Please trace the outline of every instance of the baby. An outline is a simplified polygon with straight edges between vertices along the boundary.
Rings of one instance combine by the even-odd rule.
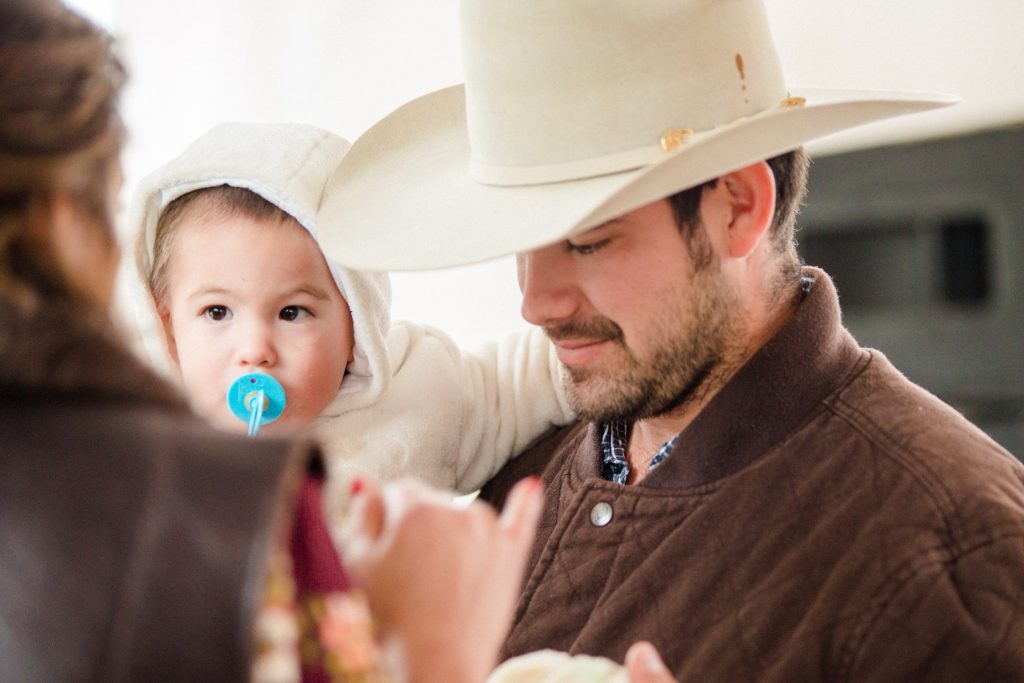
[[[129,217],[138,235],[136,316],[154,364],[177,375],[196,410],[215,424],[238,432],[247,427],[227,406],[226,391],[239,376],[253,371],[274,377],[284,390],[286,405],[280,417],[261,428],[270,434],[309,427],[323,444],[328,462],[328,496],[337,501],[357,472],[383,480],[409,475],[444,489],[470,493],[488,480],[509,458],[553,426],[567,423],[572,417],[563,394],[556,357],[544,335],[536,329],[490,346],[479,355],[464,354],[438,330],[409,323],[389,323],[390,290],[387,275],[352,271],[328,260],[318,246],[317,232],[331,229],[314,222],[326,181],[346,151],[349,143],[326,131],[302,124],[219,124],[189,146],[183,154],[141,181]]]

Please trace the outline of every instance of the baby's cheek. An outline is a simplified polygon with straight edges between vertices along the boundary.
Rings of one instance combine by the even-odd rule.
[[[336,382],[327,374],[318,375],[314,374],[306,379],[301,388],[301,407],[297,407],[302,419],[308,423],[317,417],[334,399],[340,386],[340,382]]]
[[[310,398],[310,402],[308,409],[310,419],[314,418],[320,414],[331,402],[337,394],[338,386],[325,382],[321,379],[315,388],[314,394]]]

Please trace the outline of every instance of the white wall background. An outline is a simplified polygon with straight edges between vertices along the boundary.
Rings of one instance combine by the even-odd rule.
[[[174,0],[70,0],[117,34],[132,76],[124,105],[132,137],[125,156],[127,189],[145,173],[177,153],[192,139],[220,120],[300,121],[323,126],[351,139],[396,106],[417,95],[461,80],[457,0]],[[1024,120],[1024,4],[1019,0],[783,0],[766,0],[789,83],[794,85],[946,91],[961,95],[965,102],[952,109],[866,127],[830,138],[811,147],[812,154],[965,131]],[[394,274],[395,316],[437,324],[470,348],[521,326],[512,260],[505,260],[439,272]]]

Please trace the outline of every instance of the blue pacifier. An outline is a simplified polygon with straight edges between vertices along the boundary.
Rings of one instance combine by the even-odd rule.
[[[255,436],[262,425],[273,422],[283,413],[286,403],[285,391],[281,384],[272,376],[264,373],[246,373],[234,380],[229,387],[226,396],[227,406],[238,419],[248,423],[248,436]]]

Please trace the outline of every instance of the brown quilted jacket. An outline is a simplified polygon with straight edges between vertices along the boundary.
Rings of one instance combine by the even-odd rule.
[[[547,505],[521,601],[503,655],[507,657],[547,647],[620,659],[634,640],[652,640],[680,681],[927,680],[1024,680],[1024,466],[940,400],[908,381],[878,352],[860,348],[841,325],[836,291],[824,272],[807,269],[815,283],[791,320],[734,378],[681,435],[673,454],[636,486],[620,486],[600,479],[598,438],[593,425],[580,423],[553,433],[511,463],[484,489],[484,497],[500,504],[512,482],[538,472],[547,484]]]

